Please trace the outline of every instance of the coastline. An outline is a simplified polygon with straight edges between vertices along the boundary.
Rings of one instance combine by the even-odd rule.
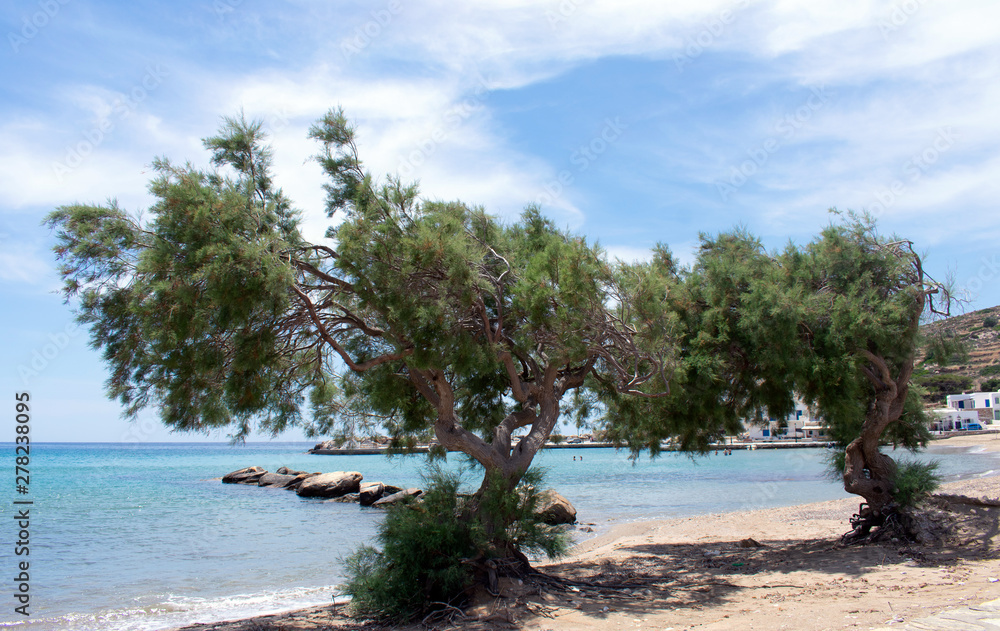
[[[992,509],[993,528],[977,533],[972,521],[955,526],[960,537],[938,548],[910,549],[894,544],[847,548],[837,543],[859,501],[854,497],[787,507],[722,513],[666,520],[618,523],[605,533],[577,544],[569,557],[537,565],[545,573],[596,585],[613,576],[615,585],[634,584],[643,589],[613,588],[563,592],[536,589],[533,594],[508,584],[506,598],[524,605],[503,615],[523,629],[635,628],[637,623],[655,628],[786,629],[876,628],[929,616],[945,609],[1000,598],[1000,583],[989,581],[998,575],[1000,509]],[[247,619],[186,626],[174,631],[244,631],[248,629],[368,628],[345,616],[343,609],[324,606]],[[1000,499],[1000,478],[995,475],[946,483],[939,492]],[[959,436],[935,441],[935,445],[1000,453],[1000,434]],[[479,606],[479,620],[458,621],[453,628],[496,628],[495,604]],[[740,542],[750,539],[762,546],[741,548]]]

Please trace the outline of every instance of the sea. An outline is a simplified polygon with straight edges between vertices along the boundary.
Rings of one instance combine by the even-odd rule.
[[[383,512],[353,504],[302,498],[286,490],[220,483],[223,474],[255,464],[273,472],[281,466],[308,471],[361,471],[366,479],[405,487],[420,486],[427,469],[427,456],[340,455],[328,456],[306,454],[311,443],[268,442],[233,445],[226,443],[100,444],[32,443],[29,496],[18,496],[12,491],[0,503],[0,627],[34,631],[65,630],[148,631],[277,612],[332,602],[344,577],[342,559],[358,546],[372,541]],[[536,456],[535,465],[546,469],[546,483],[570,500],[578,510],[577,540],[597,535],[616,523],[792,505],[847,497],[840,484],[826,476],[827,449],[754,450],[696,457],[671,453],[631,460],[627,452],[604,448],[548,449]],[[933,446],[917,458],[939,460],[941,473],[949,480],[1000,474],[999,454]],[[30,500],[29,556],[15,556],[19,532],[13,500]],[[30,617],[16,613],[17,562],[29,560]],[[479,481],[464,459],[453,453],[444,466],[464,475],[470,491]],[[13,463],[14,444],[0,445]]]

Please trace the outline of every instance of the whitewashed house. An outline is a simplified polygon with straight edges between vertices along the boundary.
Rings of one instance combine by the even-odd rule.
[[[978,416],[977,421],[982,425],[992,425],[996,421],[1000,421],[1000,391],[995,392],[978,392],[947,395],[946,400],[946,407],[953,410],[974,410]]]
[[[975,409],[961,409],[950,407],[936,409],[931,411],[931,418],[930,431],[939,432],[965,430],[970,423],[977,423],[981,424],[979,411]]]
[[[823,424],[802,401],[795,398],[795,410],[785,420],[784,425],[777,419],[772,419],[764,426],[749,423],[745,423],[746,432],[745,437],[758,442],[763,441],[786,440],[827,440]]]

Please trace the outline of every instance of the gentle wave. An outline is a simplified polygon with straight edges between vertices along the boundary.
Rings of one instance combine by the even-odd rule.
[[[168,596],[161,602],[139,606],[102,610],[92,614],[69,614],[57,617],[36,619],[25,622],[12,622],[0,623],[0,627],[36,631],[92,631],[98,629],[109,631],[155,631],[199,623],[205,623],[275,614],[310,607],[331,604],[337,586],[318,587],[235,595],[211,599]],[[339,597],[337,603],[345,602],[345,598]]]

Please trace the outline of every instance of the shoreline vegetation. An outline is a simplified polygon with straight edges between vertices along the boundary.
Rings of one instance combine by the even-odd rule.
[[[946,483],[928,504],[927,516],[936,538],[921,544],[894,542],[848,547],[840,543],[840,536],[849,529],[848,517],[859,508],[856,498],[745,512],[712,514],[670,520],[620,523],[603,535],[579,543],[566,558],[535,564],[541,575],[522,582],[501,582],[499,596],[484,595],[470,609],[406,629],[504,629],[549,630],[632,628],[804,630],[880,628],[924,618],[948,609],[973,605],[1000,598],[1000,470],[981,477]],[[190,625],[174,631],[302,631],[314,629],[379,629],[373,622],[351,619],[342,603],[234,621]],[[1000,453],[1000,435],[995,432],[950,436],[934,442],[944,446]]]

